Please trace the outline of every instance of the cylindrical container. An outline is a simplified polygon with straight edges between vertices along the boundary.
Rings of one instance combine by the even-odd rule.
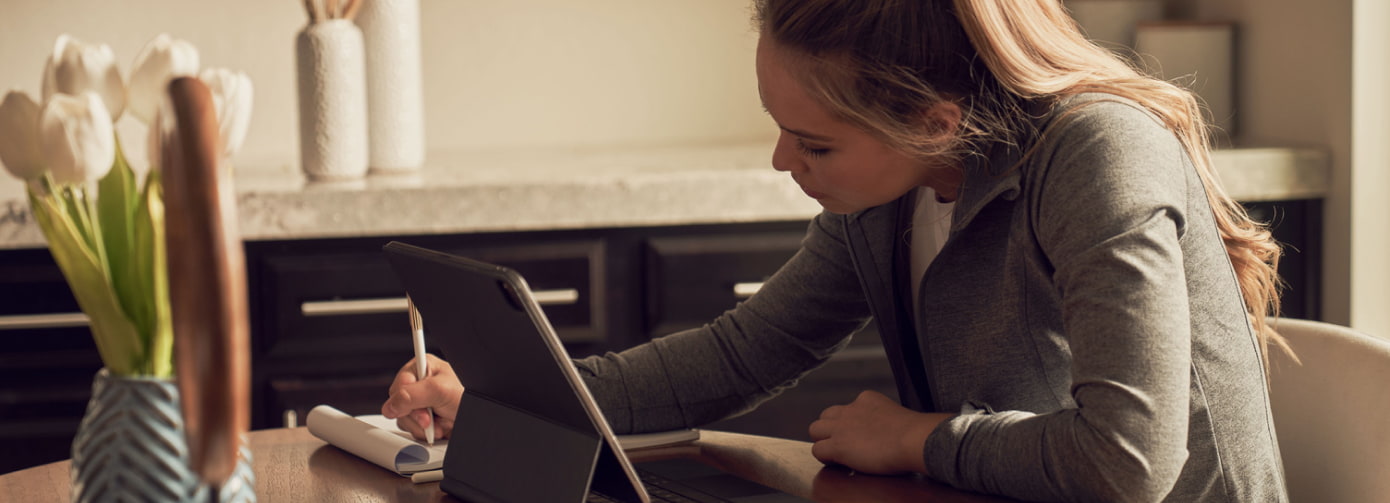
[[[1163,20],[1163,0],[1066,0],[1065,5],[1088,38],[1107,48],[1126,53],[1135,47],[1135,29],[1139,22]]]
[[[369,165],[371,173],[398,173],[418,170],[424,163],[425,154],[419,0],[371,0],[365,1],[355,20],[363,34],[366,54],[370,157]]]
[[[343,180],[363,177],[368,170],[367,107],[363,38],[359,29],[350,21],[341,18],[313,23],[300,32],[296,40],[298,75],[301,168],[310,180]]]
[[[1186,86],[1199,96],[1209,113],[1207,120],[1219,129],[1217,135],[1230,136],[1235,135],[1234,55],[1234,24],[1222,22],[1162,22],[1138,24],[1136,37],[1136,49],[1151,69],[1163,78]]]

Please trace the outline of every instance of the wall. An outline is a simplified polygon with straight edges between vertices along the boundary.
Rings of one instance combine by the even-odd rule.
[[[1351,257],[1349,269],[1356,271],[1350,282],[1351,324],[1372,333],[1390,337],[1390,217],[1390,134],[1390,67],[1390,4],[1383,0],[1354,0],[1352,97],[1354,101],[1353,115],[1351,212]]]
[[[422,0],[422,43],[424,48],[427,143],[431,150],[681,144],[772,138],[776,129],[759,107],[752,59],[756,40],[745,0],[583,0],[517,0],[498,2]],[[0,90],[16,88],[38,94],[43,65],[57,36],[64,31],[85,41],[111,44],[126,74],[142,45],[162,31],[197,45],[204,66],[218,66],[247,71],[257,87],[252,129],[237,161],[240,166],[285,165],[298,158],[293,38],[307,20],[301,2],[289,0],[246,0],[238,2],[163,0],[4,0],[0,12]],[[144,127],[122,122],[122,130],[142,135]],[[142,150],[141,142],[125,141],[133,149]]]
[[[1170,13],[1208,20],[1235,20],[1239,26],[1237,115],[1240,129],[1239,141],[1249,144],[1317,145],[1328,149],[1332,158],[1331,182],[1324,222],[1324,319],[1390,337],[1390,312],[1385,299],[1390,298],[1390,265],[1386,261],[1390,235],[1390,204],[1384,196],[1390,188],[1387,116],[1390,106],[1383,93],[1390,88],[1390,38],[1384,33],[1390,24],[1390,6],[1382,0],[1169,0]]]

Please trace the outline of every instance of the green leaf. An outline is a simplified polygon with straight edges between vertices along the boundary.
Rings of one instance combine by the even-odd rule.
[[[120,305],[96,254],[89,247],[73,218],[66,210],[72,208],[70,197],[58,202],[59,192],[40,197],[29,187],[29,198],[37,221],[44,232],[51,253],[62,271],[80,307],[90,320],[90,328],[105,365],[111,372],[120,375],[137,375],[145,354],[135,327],[126,316]]]
[[[167,258],[164,229],[164,207],[162,197],[162,183],[158,172],[151,172],[148,176],[136,210],[134,234],[136,249],[140,251],[133,257],[140,290],[149,294],[148,303],[145,307],[150,318],[148,374],[158,376],[171,376],[173,372],[172,362],[173,336],[168,285]]]
[[[109,173],[99,182],[97,204],[98,219],[105,251],[108,272],[122,308],[143,336],[148,337],[153,328],[152,311],[149,307],[152,292],[142,288],[137,276],[139,272],[135,262],[143,251],[136,245],[134,231],[136,209],[140,196],[137,192],[135,174],[125,159],[118,140],[114,164]]]

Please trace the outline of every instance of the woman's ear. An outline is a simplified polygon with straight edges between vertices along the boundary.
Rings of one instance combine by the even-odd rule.
[[[960,106],[952,101],[943,99],[925,110],[922,115],[924,130],[931,136],[955,135],[962,118],[962,112]]]

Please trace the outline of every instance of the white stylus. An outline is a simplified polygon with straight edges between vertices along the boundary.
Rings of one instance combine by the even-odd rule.
[[[428,374],[428,366],[425,348],[423,324],[419,313],[408,294],[406,298],[410,318],[417,372],[417,379],[423,380]],[[423,425],[427,442],[431,447],[434,443],[433,410],[429,407],[429,420]]]

